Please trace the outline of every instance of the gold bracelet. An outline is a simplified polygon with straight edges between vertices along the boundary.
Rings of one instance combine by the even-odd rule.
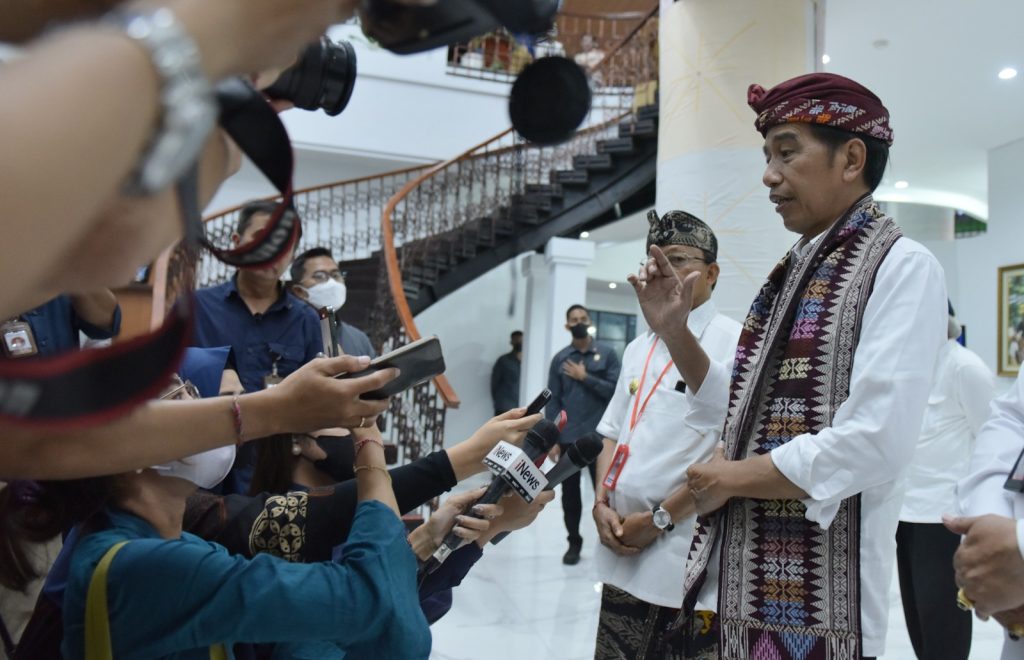
[[[389,472],[386,468],[380,466],[374,465],[358,465],[354,467],[354,472],[357,476],[360,471],[365,470],[376,470],[380,471],[385,474],[388,478],[390,483],[391,479],[391,476]]]

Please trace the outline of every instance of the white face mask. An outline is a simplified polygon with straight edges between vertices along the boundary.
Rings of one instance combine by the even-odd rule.
[[[347,292],[345,284],[334,279],[329,279],[326,282],[320,283],[305,289],[308,295],[310,303],[317,308],[330,307],[335,311],[339,310],[344,304],[346,300]]]
[[[151,466],[161,477],[175,477],[187,480],[201,488],[211,489],[221,482],[227,475],[235,460],[236,448],[233,444],[197,454],[165,464]]]

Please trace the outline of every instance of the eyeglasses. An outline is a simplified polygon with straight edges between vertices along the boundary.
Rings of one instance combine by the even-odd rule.
[[[347,272],[336,270],[331,271],[325,271],[321,270],[315,271],[308,277],[310,279],[318,284],[324,283],[331,279],[343,283]]]
[[[187,380],[160,397],[161,400],[181,400],[186,393],[189,398],[194,400],[201,398],[198,388]]]

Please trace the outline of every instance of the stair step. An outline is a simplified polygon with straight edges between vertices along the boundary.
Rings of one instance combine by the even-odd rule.
[[[509,213],[513,222],[517,224],[523,224],[531,226],[537,226],[543,223],[547,218],[539,213],[536,208],[529,206],[515,206],[509,208]]]
[[[437,280],[437,271],[427,266],[406,266],[403,270],[403,280],[407,280],[418,284],[427,285],[433,285]]]
[[[597,152],[600,154],[618,154],[631,155],[635,153],[636,149],[635,140],[631,137],[623,137],[606,140],[601,140],[597,142]]]
[[[619,124],[619,137],[633,137],[644,138],[655,137],[657,134],[657,122],[652,119],[644,119],[633,121],[625,121]]]
[[[417,284],[407,281],[403,281],[402,286],[407,299],[411,301],[417,300],[420,288]]]
[[[636,111],[635,116],[639,119],[657,119],[659,116],[659,104],[653,104],[651,105],[643,106]]]
[[[589,176],[587,170],[555,170],[551,172],[550,176],[553,183],[561,184],[563,186],[586,186],[589,182]]]
[[[611,171],[614,167],[614,163],[611,154],[605,153],[604,154],[582,155],[575,156],[573,159],[573,165],[574,169],[580,169],[592,171]]]
[[[491,215],[483,217],[479,219],[479,231],[483,234],[489,236],[493,234],[497,239],[506,238],[515,234],[515,229],[514,221],[505,210],[500,210]]]
[[[525,188],[526,193],[530,194],[533,193],[547,195],[553,198],[561,198],[563,195],[563,191],[562,186],[556,183],[550,183],[548,184],[527,184]]]
[[[512,208],[521,207],[529,207],[535,209],[541,213],[547,214],[551,212],[553,204],[550,196],[538,193],[529,193],[525,194],[514,194],[510,196],[510,205]]]

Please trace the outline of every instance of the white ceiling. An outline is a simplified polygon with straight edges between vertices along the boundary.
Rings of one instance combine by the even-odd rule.
[[[893,201],[910,201],[959,207],[987,218],[987,150],[1024,137],[1024,1],[1012,0],[828,0],[826,10],[824,47],[831,60],[824,70],[848,76],[874,90],[890,110],[895,136],[889,174],[876,196]],[[1010,65],[1021,72],[1014,80],[1000,81],[996,73]],[[904,190],[894,190],[891,185],[901,179],[911,184]],[[879,49],[874,43],[885,39],[889,45]]]

